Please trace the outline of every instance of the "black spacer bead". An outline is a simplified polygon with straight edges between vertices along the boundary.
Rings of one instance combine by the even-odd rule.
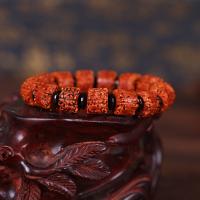
[[[78,101],[78,105],[79,109],[85,109],[87,104],[87,94],[85,93],[81,93],[79,96]]]
[[[160,108],[164,107],[163,106],[163,102],[162,98],[158,95],[157,94],[157,98],[159,102]]]
[[[119,76],[116,76],[114,84],[114,88],[118,88],[119,84]]]
[[[95,74],[94,78],[94,82],[93,87],[96,88],[97,88],[97,76]]]
[[[52,97],[52,108],[55,109],[58,107],[59,96],[61,92],[62,91],[58,91],[54,93]]]
[[[113,111],[115,109],[116,105],[116,99],[114,95],[113,94],[109,94],[108,97],[108,106],[109,110]]]
[[[136,115],[139,115],[142,110],[143,110],[144,106],[144,101],[142,97],[138,95],[137,99],[138,97],[138,105],[139,105],[136,111]]]
[[[74,82],[74,87],[77,87],[77,80],[75,75],[74,74],[72,75]]]

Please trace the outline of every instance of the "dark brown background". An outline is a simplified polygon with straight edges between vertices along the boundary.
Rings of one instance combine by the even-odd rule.
[[[53,0],[43,1],[39,0],[29,1],[25,0],[15,1],[1,0],[0,5],[0,99],[14,91],[17,91],[20,83],[26,76],[44,71],[61,70],[74,70],[81,68],[100,69],[104,68],[117,70],[118,72],[129,71],[136,71],[142,73],[153,73],[161,76],[173,84],[177,92],[177,99],[173,108],[163,115],[157,123],[157,129],[162,138],[165,152],[165,156],[160,184],[158,190],[156,200],[178,199],[185,200],[200,200],[200,117],[199,113],[200,85],[200,2],[194,0],[176,1],[154,0],[150,1],[144,0],[95,0],[75,1]]]

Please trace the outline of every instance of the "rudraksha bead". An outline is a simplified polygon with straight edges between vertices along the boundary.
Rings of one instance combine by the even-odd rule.
[[[117,77],[117,73],[115,71],[109,70],[100,70],[102,71],[98,71],[97,76],[97,87],[100,88],[108,88],[110,90],[114,89],[115,85],[115,81]]]
[[[69,87],[73,87],[74,85],[74,79],[71,73],[69,72],[53,72],[49,75],[51,75],[55,78],[55,82],[57,83],[60,88]]]
[[[47,74],[36,75],[38,76],[31,77],[25,80],[21,87],[20,92],[21,95],[26,103],[32,106],[34,106],[36,105],[35,98],[35,91],[41,87],[42,85],[46,84],[51,83],[53,84],[54,82],[50,75],[46,73]]]
[[[136,83],[136,88],[134,88],[138,91],[147,91],[149,90],[151,85],[156,84],[163,82],[164,81],[160,78],[156,76],[150,75],[144,75],[140,77],[139,77]]]
[[[164,111],[169,107],[169,96],[165,88],[165,87],[164,83],[155,83],[151,85],[148,91],[151,93],[153,93],[158,96],[162,99],[162,106],[161,110]]]
[[[174,101],[175,97],[175,93],[173,89],[169,84],[165,82],[160,78],[156,76],[150,75],[145,75],[141,77],[137,82],[136,90],[139,91],[148,91],[151,93],[153,93],[158,96],[162,99],[162,106],[161,111],[165,111]]]
[[[142,110],[139,114],[139,116],[144,117],[149,117],[159,113],[160,109],[160,103],[157,97],[154,93],[150,93],[145,91],[141,91],[141,92],[136,93],[142,98],[144,102],[144,106]]]
[[[50,109],[52,106],[52,97],[55,92],[58,91],[58,86],[55,84],[44,84],[42,85],[36,90],[34,94],[35,96],[34,98],[36,105],[44,109]]]
[[[33,106],[35,105],[34,96],[34,90],[37,86],[36,77],[31,77],[27,79],[22,85],[20,91],[20,93],[25,103],[27,103],[29,105]]]
[[[131,90],[135,90],[135,84],[139,77],[140,79],[141,75],[137,73],[124,73],[120,75],[119,78],[119,84],[118,88],[120,89]]]
[[[135,115],[136,111],[137,110],[139,105],[138,106],[138,101],[137,94],[133,91],[124,90],[120,89],[115,89],[113,92],[114,96],[115,94],[116,102],[116,107],[114,113],[116,115],[126,115],[130,116]]]
[[[87,108],[87,113],[108,113],[108,89],[106,88],[90,88],[88,91]]]
[[[173,103],[176,97],[175,92],[173,88],[170,84],[165,82],[165,90],[167,91],[168,95],[168,104],[170,107]]]
[[[76,113],[78,112],[78,99],[80,94],[80,90],[79,88],[71,87],[66,87],[68,88],[64,88],[61,92],[59,96],[59,103],[58,101],[59,110],[67,112]]]
[[[40,84],[55,84],[56,82],[55,83],[55,78],[50,74],[52,73],[43,73],[43,74],[35,76],[37,78],[37,82]]]
[[[88,89],[93,87],[94,83],[94,72],[91,70],[77,70],[75,75],[76,81],[76,87],[80,88],[81,91],[87,91]]]

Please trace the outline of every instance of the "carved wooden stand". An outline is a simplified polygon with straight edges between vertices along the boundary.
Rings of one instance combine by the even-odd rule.
[[[86,115],[85,113],[75,114],[61,114],[48,112],[26,106],[19,99],[15,97],[11,101],[1,105],[0,110],[0,200],[8,200],[12,199],[21,200],[45,200],[84,199],[93,200],[135,200],[150,199],[155,189],[159,175],[162,156],[160,142],[153,130],[153,119],[136,119],[128,117],[98,116]]]

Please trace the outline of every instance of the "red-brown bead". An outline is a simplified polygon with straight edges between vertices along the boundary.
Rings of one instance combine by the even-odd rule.
[[[117,89],[113,91],[113,93],[116,99],[116,107],[114,113],[114,114],[119,115],[126,115],[130,116],[135,115],[135,114],[137,110],[139,105],[138,102],[137,94],[133,91],[129,91],[120,89]]]
[[[141,75],[137,73],[124,73],[120,75],[119,78],[119,84],[118,88],[120,89],[129,90],[135,90],[135,85],[136,81],[140,78]]]
[[[80,89],[75,87],[66,87],[68,88],[64,88],[61,92],[59,96],[58,107],[59,105],[59,110],[62,111],[66,112],[77,113],[78,111],[78,100],[80,93]]]
[[[169,106],[171,106],[175,100],[176,96],[175,92],[172,86],[169,84],[165,82],[165,88],[168,95],[168,102]]]
[[[101,113],[108,113],[108,89],[106,88],[91,88],[88,90],[87,107],[87,113],[96,113],[100,114]]]
[[[35,89],[37,85],[36,78],[34,77],[29,77],[31,78],[26,79],[21,86],[20,91],[20,93],[25,103],[27,103],[27,104],[32,106],[36,105],[34,99],[34,93],[33,95],[34,89]]]
[[[165,111],[174,101],[175,97],[175,92],[171,86],[167,83],[165,82],[160,78],[156,76],[150,75],[144,75],[137,81],[137,85],[136,90],[140,92],[141,91],[147,91],[151,93],[153,93],[161,98],[162,100],[163,105],[162,106],[161,111]]]
[[[155,94],[153,93],[148,92],[144,91],[140,91],[142,92],[137,92],[137,96],[138,95],[142,98],[144,102],[144,106],[142,110],[139,114],[139,116],[144,117],[149,117],[159,113],[160,109],[160,104],[159,100]]]
[[[76,81],[76,85],[79,89],[80,88],[81,91],[87,91],[88,89],[93,87],[94,85],[94,72],[91,70],[77,70],[75,74]]]
[[[37,76],[31,77],[25,80],[21,86],[20,91],[20,93],[25,103],[27,103],[29,105],[34,106],[36,105],[35,98],[35,91],[39,89],[41,85],[47,84],[51,82],[52,81],[50,76],[48,75],[50,74],[42,74]]]
[[[160,78],[156,76],[150,75],[144,75],[142,76],[137,80],[136,85],[136,90],[139,91],[147,91],[149,90],[151,85],[154,84],[156,84],[164,81]]]
[[[115,81],[117,77],[117,73],[115,71],[109,70],[100,70],[102,71],[98,71],[97,76],[97,87],[100,88],[108,88],[110,90],[114,89],[115,85]]]
[[[72,74],[69,72],[52,72],[50,75],[54,78],[56,83],[57,83],[60,88],[69,87],[73,87],[74,85],[74,80]]]
[[[165,86],[166,85],[162,82],[158,83],[155,83],[151,85],[150,86],[150,87],[148,91],[150,93],[152,93],[158,96],[162,99],[162,106],[161,111],[165,111],[169,106],[169,96],[166,90]]]
[[[41,84],[34,93],[35,99],[34,99],[37,106],[38,106],[44,109],[50,109],[52,106],[52,98],[54,93],[58,91],[58,86],[55,84]]]

